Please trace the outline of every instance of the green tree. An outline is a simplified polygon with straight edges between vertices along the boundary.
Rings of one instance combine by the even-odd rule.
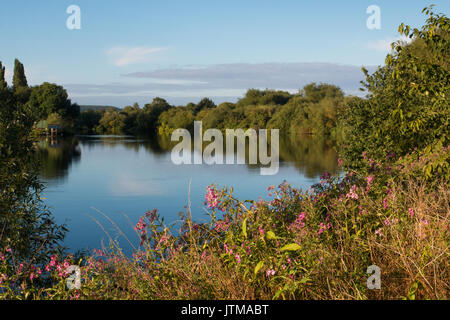
[[[449,123],[449,100],[450,78],[448,63],[450,56],[449,19],[444,15],[434,13],[432,7],[423,9],[428,16],[424,26],[420,29],[400,24],[399,33],[413,41],[412,45],[399,41],[392,44],[393,52],[386,57],[386,64],[371,75],[364,69],[366,80],[363,84],[368,93],[367,99],[354,99],[349,102],[347,111],[342,114],[341,119],[344,126],[348,127],[343,146],[344,155],[350,164],[357,167],[362,159],[362,151],[367,152],[367,156],[382,160],[387,154],[403,156],[415,151],[419,154],[428,153],[437,148],[447,147],[449,143],[448,137]],[[428,176],[433,170],[438,171],[448,166],[448,156],[437,163],[429,164],[424,168]]]
[[[29,90],[27,81],[23,64],[17,59],[16,58],[14,63],[13,84],[13,90],[19,102],[24,103],[28,100],[30,93],[30,88]]]
[[[56,225],[50,213],[42,203],[40,196],[43,187],[39,179],[39,162],[36,162],[33,133],[33,125],[36,119],[26,104],[21,102],[10,88],[0,87],[0,247],[10,247],[17,259],[33,257],[39,262],[58,250],[60,242],[64,235],[64,227]]]
[[[7,83],[5,77],[5,67],[3,67],[1,61],[0,64],[0,90],[5,90],[7,87]]]

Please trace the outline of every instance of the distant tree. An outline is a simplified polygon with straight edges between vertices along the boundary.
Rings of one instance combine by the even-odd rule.
[[[15,59],[13,79],[13,90],[19,102],[24,103],[28,100],[30,94],[30,90],[28,87],[28,85],[23,64],[17,59]]]
[[[23,64],[17,59],[15,59],[14,71],[13,78],[13,87],[15,90],[21,87],[28,87],[28,85]]]
[[[81,132],[86,133],[93,133],[96,127],[97,127],[102,116],[101,112],[96,111],[91,109],[88,109],[88,110],[81,112],[79,117],[78,120],[77,126]]]
[[[238,101],[238,106],[274,105],[285,105],[290,99],[292,95],[288,92],[284,91],[272,90],[268,89],[264,90],[254,89],[249,89],[246,93],[244,97]]]
[[[44,83],[31,89],[31,93],[29,101],[29,104],[32,109],[41,119],[45,119],[50,113],[57,113],[66,118],[68,117],[73,118],[77,117],[79,113],[79,106],[75,104],[72,104],[65,89],[61,86],[52,83],[44,82]]]
[[[313,83],[307,85],[299,92],[308,99],[313,102],[318,102],[325,98],[343,98],[344,94],[342,90],[337,86],[323,83],[317,85],[314,81]]]
[[[7,88],[7,83],[5,77],[5,67],[2,66],[2,62],[0,60],[0,90],[3,90]]]
[[[197,105],[198,110],[200,110],[214,108],[217,106],[215,104],[211,99],[207,98],[203,98]]]
[[[164,112],[168,110],[173,107],[164,99],[156,96],[150,104],[146,104],[144,107],[145,114],[141,114],[137,117],[136,121],[138,126],[141,133],[151,134],[155,133],[158,126],[158,119],[160,115]]]

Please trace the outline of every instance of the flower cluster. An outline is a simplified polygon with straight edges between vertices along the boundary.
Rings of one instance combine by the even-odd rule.
[[[205,206],[206,204],[208,208],[213,209],[218,208],[220,203],[219,199],[219,195],[215,188],[212,186],[208,186],[207,188],[207,192],[205,196]]]

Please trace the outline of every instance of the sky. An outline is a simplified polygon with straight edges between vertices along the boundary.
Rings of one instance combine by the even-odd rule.
[[[250,88],[287,90],[294,93],[310,82],[325,82],[338,85],[348,94],[357,94],[362,78],[361,65],[373,70],[383,64],[391,42],[398,39],[398,26],[403,22],[414,27],[421,27],[426,19],[420,10],[432,3],[436,5],[435,11],[449,15],[450,0],[423,1],[419,0],[347,0],[343,1],[325,0],[306,1],[300,0],[231,0],[223,1],[207,0],[160,1],[152,0],[43,0],[39,1],[21,0],[3,0],[0,4],[0,60],[7,69],[7,78],[11,80],[13,61],[16,57],[24,64],[29,85],[37,85],[45,81],[64,85],[72,101],[81,104],[111,105],[121,107],[138,102],[141,106],[159,95],[173,105],[199,101],[203,97],[210,97],[217,103],[236,100]],[[80,29],[69,29],[66,22],[73,12],[67,13],[67,7],[77,5],[80,9]],[[374,4],[380,8],[380,29],[369,29],[366,21],[374,14],[366,9]]]

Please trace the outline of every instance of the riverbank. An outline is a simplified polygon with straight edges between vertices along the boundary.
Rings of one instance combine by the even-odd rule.
[[[324,173],[320,183],[309,190],[300,190],[284,184],[267,188],[271,200],[254,202],[241,201],[234,198],[232,190],[209,186],[204,202],[211,218],[207,223],[196,224],[187,212],[181,230],[173,230],[158,215],[156,210],[147,212],[137,223],[135,229],[142,240],[131,258],[127,258],[113,240],[109,246],[77,261],[74,257],[53,256],[46,266],[7,263],[14,257],[14,252],[2,251],[0,294],[2,298],[65,299],[448,299],[449,285],[448,255],[449,195],[448,182],[436,176],[432,189],[429,183],[410,177],[398,163],[388,166],[368,160],[368,173],[362,176],[352,172],[341,178]],[[78,263],[81,273],[81,289],[70,290],[66,288],[67,266]],[[381,290],[367,288],[368,267],[375,265],[381,272]],[[449,154],[447,148],[440,153]]]

